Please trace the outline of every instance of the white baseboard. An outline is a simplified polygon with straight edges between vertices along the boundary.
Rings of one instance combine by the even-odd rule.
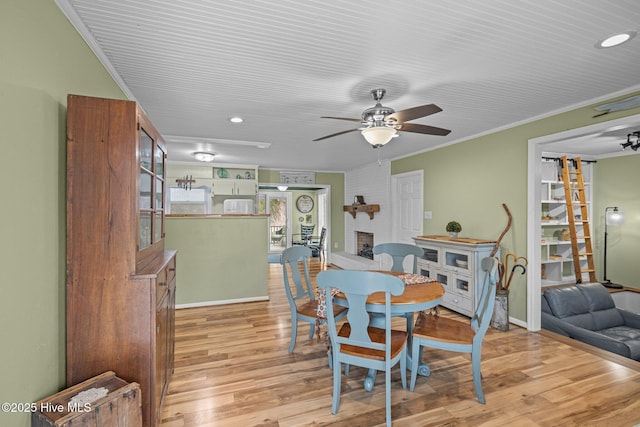
[[[513,318],[514,317],[509,317],[509,323],[512,323],[523,328],[527,329],[527,324],[526,322],[519,319]]]
[[[181,304],[176,304],[176,309],[180,309],[189,308],[209,306],[223,305],[248,302],[265,301],[269,300],[269,296],[258,296],[260,297],[255,297],[238,299],[211,301],[193,303]]]

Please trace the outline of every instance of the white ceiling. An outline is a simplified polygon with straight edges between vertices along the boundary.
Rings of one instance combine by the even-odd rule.
[[[409,0],[55,0],[129,96],[139,102],[168,142],[169,161],[192,161],[194,151],[213,151],[218,162],[254,164],[267,168],[331,171],[346,171],[381,159],[392,159],[450,144],[517,123],[639,89],[640,36],[616,48],[596,49],[593,44],[606,36],[625,30],[640,30],[640,1],[634,0],[482,0]],[[439,105],[444,111],[413,122],[451,129],[448,137],[404,133],[379,151],[371,148],[357,131],[314,143],[315,138],[357,127],[357,123],[319,118],[324,115],[357,118],[365,108],[375,105],[368,91],[378,87],[388,90],[382,103],[397,110],[432,103]],[[618,150],[630,129],[595,143],[599,156]],[[239,125],[227,121],[234,114],[246,119]],[[252,143],[270,143],[268,148],[255,148]]]

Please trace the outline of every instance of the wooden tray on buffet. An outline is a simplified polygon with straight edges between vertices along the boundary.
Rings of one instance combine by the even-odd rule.
[[[435,240],[455,242],[471,244],[484,244],[495,243],[495,240],[491,240],[479,239],[463,237],[452,238],[448,236],[442,235],[423,235],[415,237],[418,239],[430,239]]]

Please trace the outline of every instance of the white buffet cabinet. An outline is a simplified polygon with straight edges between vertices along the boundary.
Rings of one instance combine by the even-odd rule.
[[[440,282],[446,288],[441,305],[455,311],[468,316],[472,316],[480,297],[483,274],[481,267],[481,260],[490,255],[494,248],[496,242],[466,238],[451,239],[445,236],[419,236],[414,238],[415,243],[423,249],[423,255],[417,260],[418,274],[427,276]],[[494,255],[500,257],[499,251]]]

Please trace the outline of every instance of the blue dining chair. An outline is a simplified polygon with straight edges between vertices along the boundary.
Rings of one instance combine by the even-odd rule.
[[[338,413],[341,390],[342,364],[345,364],[345,369],[350,365],[354,365],[385,372],[386,418],[387,427],[391,425],[391,370],[399,361],[402,385],[406,390],[406,373],[407,331],[391,330],[391,322],[385,322],[384,328],[373,327],[369,325],[370,316],[367,311],[366,302],[369,295],[375,292],[385,292],[385,314],[387,319],[391,319],[391,295],[403,294],[405,285],[401,280],[394,276],[378,272],[342,270],[327,270],[319,273],[317,277],[318,288],[324,288],[329,296],[332,288],[337,288],[345,295],[348,306],[347,321],[338,329],[335,313],[331,304],[327,304],[327,321],[332,347],[333,391],[332,414]]]
[[[416,245],[401,243],[382,243],[374,246],[372,250],[374,255],[388,254],[392,259],[392,265],[390,270],[396,272],[404,272],[403,264],[406,257],[413,256],[413,265],[411,273],[416,274],[417,272],[417,259],[423,255],[423,249]],[[402,316],[406,318],[407,326],[407,330],[411,336],[414,318],[413,317],[413,313],[408,313]]]
[[[318,303],[312,290],[309,278],[308,261],[312,254],[312,250],[305,246],[294,246],[284,250],[281,255],[280,262],[282,265],[285,290],[290,307],[292,328],[289,352],[292,353],[296,343],[298,321],[307,321],[310,325],[309,339],[313,338],[317,319],[324,320],[318,317],[317,313]],[[335,306],[334,311],[339,319],[343,318],[346,315],[347,309],[340,306]]]
[[[472,372],[475,391],[479,402],[484,404],[485,400],[481,383],[481,358],[482,342],[490,323],[494,307],[496,291],[496,272],[498,264],[495,257],[486,257],[481,262],[481,267],[485,274],[482,286],[482,290],[478,305],[469,323],[459,321],[431,314],[420,313],[412,334],[412,358],[410,390],[414,390],[418,369],[418,365],[422,358],[423,347],[428,347],[457,352],[471,353]],[[424,375],[429,375],[428,367],[425,372],[420,372]]]
[[[416,245],[401,243],[382,243],[374,246],[372,250],[374,255],[387,254],[391,256],[392,260],[392,265],[390,270],[396,272],[404,272],[403,264],[406,257],[413,255],[413,265],[411,273],[416,274],[417,272],[417,259],[423,255],[423,249]]]

